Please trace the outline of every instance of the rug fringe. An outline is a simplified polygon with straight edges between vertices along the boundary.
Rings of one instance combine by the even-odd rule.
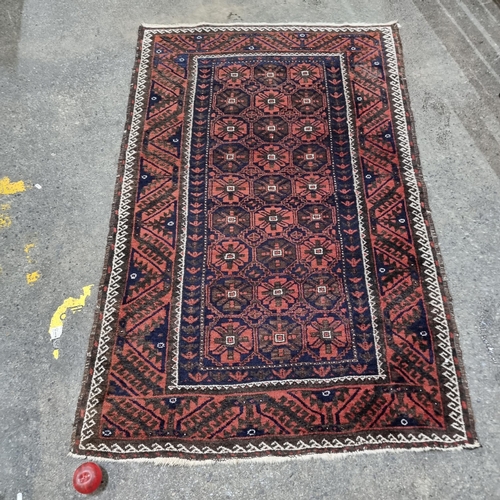
[[[188,29],[206,27],[237,27],[241,26],[248,27],[298,27],[327,27],[368,27],[391,26],[395,25],[400,26],[396,20],[388,22],[380,23],[313,23],[309,22],[291,23],[261,23],[257,22],[221,23],[200,23],[188,25],[182,24],[168,24],[164,25],[148,24],[145,23],[141,24],[142,28],[147,29],[173,29],[184,28]]]
[[[261,463],[275,463],[304,460],[323,460],[327,461],[350,458],[355,455],[362,455],[392,453],[420,452],[435,451],[460,451],[464,449],[476,449],[481,447],[480,442],[476,441],[473,443],[466,443],[451,447],[443,447],[433,446],[413,448],[389,448],[370,450],[354,450],[345,452],[333,453],[310,453],[299,455],[281,456],[247,457],[225,458],[215,459],[193,460],[176,457],[138,458],[125,459],[119,458],[110,458],[90,455],[88,456],[76,454],[72,452],[68,453],[69,457],[85,460],[87,459],[98,462],[123,462],[148,463],[161,466],[185,466],[192,467],[204,465],[225,464],[232,465],[244,462]]]

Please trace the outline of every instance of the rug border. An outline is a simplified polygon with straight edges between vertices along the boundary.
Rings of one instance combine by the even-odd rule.
[[[419,190],[424,220],[428,223],[428,230],[432,253],[436,260],[436,269],[441,280],[440,285],[443,298],[443,303],[449,327],[451,344],[456,354],[456,366],[459,371],[458,376],[461,399],[466,402],[467,408],[462,410],[467,417],[472,441],[480,447],[475,426],[475,421],[470,396],[469,385],[467,380],[462,351],[460,344],[460,336],[453,308],[453,299],[449,287],[443,257],[439,245],[437,233],[430,208],[427,186],[424,179],[417,139],[415,120],[411,105],[403,53],[403,46],[399,30],[399,23],[393,27],[394,42],[399,64],[399,71],[401,83],[403,101],[408,117],[407,123],[410,125],[408,133],[410,141],[413,167]]]
[[[465,374],[461,348],[441,253],[439,249],[437,236],[429,207],[427,190],[424,182],[416,140],[414,119],[411,109],[398,22],[385,23],[344,23],[340,24],[324,23],[203,23],[191,25],[156,25],[144,24],[139,27],[137,46],[131,81],[131,89],[128,101],[126,124],[121,146],[103,269],[98,291],[94,321],[91,332],[80,394],[78,400],[69,456],[83,459],[90,457],[95,460],[118,461],[150,462],[162,465],[199,465],[207,463],[223,462],[230,463],[246,460],[266,462],[315,458],[334,459],[357,453],[378,453],[391,452],[471,449],[480,447],[476,434],[468,386]],[[164,30],[211,28],[287,28],[293,27],[346,28],[391,28],[397,60],[401,92],[407,121],[413,172],[415,176],[422,205],[421,214],[427,224],[427,231],[435,264],[445,312],[450,332],[450,344],[456,358],[454,364],[458,381],[460,399],[466,403],[467,408],[461,408],[464,419],[464,429],[468,435],[468,441],[433,442],[434,446],[406,447],[402,442],[392,442],[396,446],[384,448],[381,443],[377,443],[378,449],[368,449],[360,443],[356,444],[360,449],[342,451],[339,447],[336,453],[329,453],[330,448],[322,448],[323,451],[295,450],[295,455],[284,455],[275,450],[275,455],[261,456],[244,454],[240,456],[211,458],[205,454],[190,458],[151,456],[136,456],[142,452],[134,452],[135,458],[106,457],[107,452],[97,450],[92,454],[77,447],[78,437],[81,433],[86,409],[91,387],[93,367],[96,357],[103,315],[102,306],[105,302],[108,285],[111,277],[109,270],[113,260],[116,237],[116,225],[121,198],[121,192],[127,152],[133,119],[139,69],[141,63],[144,35],[147,30],[166,29]],[[141,127],[145,118],[142,114],[139,120]],[[147,77],[151,72],[151,65],[147,66]],[[186,457],[190,455],[187,449]]]

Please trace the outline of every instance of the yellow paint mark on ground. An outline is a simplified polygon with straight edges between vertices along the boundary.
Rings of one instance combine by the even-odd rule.
[[[12,222],[10,217],[8,211],[11,207],[10,204],[0,204],[0,229],[5,228],[7,228],[11,226]]]
[[[0,213],[0,229],[10,227],[12,223],[11,219],[7,213]]]
[[[5,177],[0,180],[0,195],[10,195],[23,192],[27,189],[26,188],[24,181],[11,182],[9,177]]]
[[[29,253],[31,249],[35,248],[35,243],[28,243],[30,244],[26,244],[24,248],[24,252],[26,253],[26,257],[29,263],[34,263],[34,260],[30,257]]]
[[[64,301],[57,309],[53,315],[50,323],[49,332],[54,349],[53,354],[54,358],[58,360],[59,354],[59,339],[62,334],[64,321],[66,318],[68,309],[73,313],[74,313],[82,309],[85,305],[86,298],[90,296],[93,285],[90,285],[83,287],[83,293],[77,298],[70,297],[64,300]]]
[[[33,285],[41,276],[41,274],[37,271],[34,272],[26,274],[26,278],[28,285]]]

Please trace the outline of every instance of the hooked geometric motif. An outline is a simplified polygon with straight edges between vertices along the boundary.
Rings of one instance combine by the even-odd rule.
[[[418,162],[396,25],[371,27],[341,26],[208,26],[177,28],[141,28],[126,138],[124,143],[99,304],[75,426],[73,453],[112,458],[147,458],[171,461],[290,456],[379,449],[477,447],[450,306]]]

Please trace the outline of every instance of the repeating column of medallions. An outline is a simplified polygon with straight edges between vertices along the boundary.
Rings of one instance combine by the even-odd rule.
[[[321,62],[302,58],[255,58],[217,66],[213,86],[209,164],[208,225],[209,243],[207,251],[205,343],[203,353],[210,366],[232,368],[275,367],[340,360],[350,353],[351,343],[347,305],[344,293],[339,236],[336,228],[338,215],[335,206],[324,73]]]

